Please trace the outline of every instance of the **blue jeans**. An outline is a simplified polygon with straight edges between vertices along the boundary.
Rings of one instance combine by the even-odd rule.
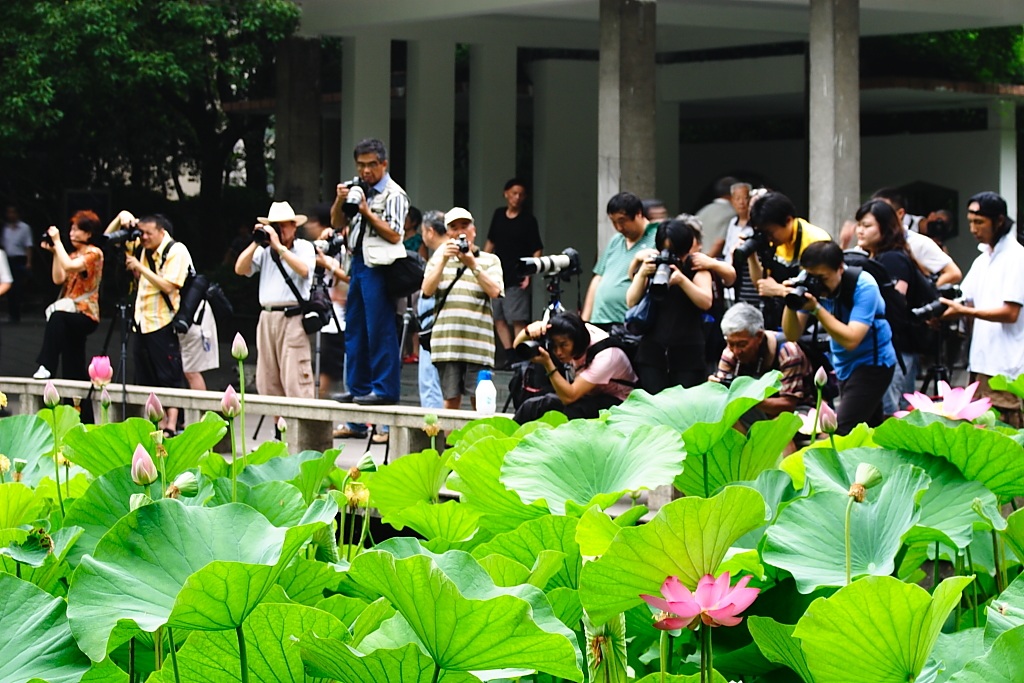
[[[421,347],[418,351],[419,355],[418,372],[418,380],[420,401],[421,407],[443,409],[443,399],[438,371],[431,361],[430,352]],[[426,297],[421,295],[417,308],[417,313],[420,317],[434,309],[434,297]],[[423,322],[429,325],[433,321],[428,319]]]
[[[886,416],[890,416],[899,410],[905,410],[909,405],[902,395],[914,392],[919,366],[919,356],[915,353],[899,352],[906,369],[905,373],[900,367],[899,363],[895,364],[893,377],[883,398],[883,411]]]
[[[400,396],[400,381],[401,363],[394,302],[387,294],[383,269],[366,267],[361,255],[355,255],[352,260],[351,279],[346,308],[346,379],[348,390],[355,396],[365,396],[371,393],[397,402]],[[363,425],[353,425],[352,429],[364,429]]]

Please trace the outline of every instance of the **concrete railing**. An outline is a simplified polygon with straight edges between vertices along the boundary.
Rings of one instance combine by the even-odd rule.
[[[429,446],[429,439],[422,430],[426,414],[436,414],[441,432],[448,433],[463,426],[479,416],[473,411],[433,409],[397,405],[383,406],[362,406],[323,399],[303,399],[246,394],[246,414],[250,430],[261,416],[283,416],[289,424],[285,439],[293,452],[310,449],[324,452],[333,446],[333,432],[335,425],[341,422],[370,423],[390,426],[390,454],[392,458],[419,451]],[[112,399],[111,419],[121,419],[122,395],[126,397],[128,416],[143,416],[143,407],[150,393],[155,392],[163,406],[184,409],[186,425],[198,421],[206,411],[219,412],[223,392],[157,388],[134,385],[110,384],[107,390]],[[0,390],[11,397],[17,397],[20,413],[34,413],[43,407],[42,398],[45,382],[23,377],[0,377]],[[84,381],[54,379],[52,381],[62,398],[86,397],[91,383]],[[98,392],[93,392],[95,414],[99,416]]]

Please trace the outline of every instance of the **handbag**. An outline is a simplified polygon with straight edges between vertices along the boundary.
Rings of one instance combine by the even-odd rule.
[[[429,352],[431,349],[431,343],[432,329],[450,292],[466,270],[466,266],[461,266],[452,282],[437,299],[432,310],[425,312],[417,317],[417,323],[420,330],[419,335],[419,341],[420,345],[424,350]]]
[[[45,314],[46,320],[49,320],[53,312],[60,312],[73,313],[77,311],[76,302],[81,299],[74,299],[63,297],[56,300],[45,309]]]
[[[271,255],[272,259],[282,273],[283,278],[298,302],[296,309],[284,311],[287,318],[301,313],[303,317],[302,321],[303,329],[307,335],[313,334],[321,330],[328,321],[333,311],[333,305],[326,287],[315,287],[311,289],[309,299],[303,299],[296,285],[288,275],[283,266],[280,255],[272,250]]]
[[[425,268],[425,262],[419,254],[410,250],[406,250],[404,258],[397,259],[389,265],[381,266],[385,272],[386,284],[388,296],[393,299],[397,299],[406,297],[421,289]]]
[[[651,331],[653,328],[656,316],[656,308],[654,300],[650,293],[650,288],[648,287],[640,301],[626,311],[624,321],[625,327],[627,332],[632,335],[643,335]]]

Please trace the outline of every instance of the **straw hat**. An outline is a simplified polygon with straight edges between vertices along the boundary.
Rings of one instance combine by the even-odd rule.
[[[293,221],[298,227],[307,222],[307,216],[302,214],[296,214],[287,200],[283,202],[273,202],[267,216],[263,217],[258,217],[257,221],[263,224],[279,223]]]

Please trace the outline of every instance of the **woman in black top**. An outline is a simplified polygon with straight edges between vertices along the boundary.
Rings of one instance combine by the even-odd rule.
[[[642,336],[636,361],[641,387],[653,395],[670,386],[692,387],[702,383],[707,378],[704,347],[705,341],[702,323],[703,313],[711,307],[713,299],[712,278],[708,271],[694,271],[687,258],[695,241],[695,226],[699,231],[699,222],[695,217],[684,214],[659,226],[655,241],[661,252],[650,251],[643,254],[644,261],[635,274],[627,294],[627,305],[632,306],[639,302],[655,278],[660,261],[670,259],[668,284],[656,301],[653,329]]]

